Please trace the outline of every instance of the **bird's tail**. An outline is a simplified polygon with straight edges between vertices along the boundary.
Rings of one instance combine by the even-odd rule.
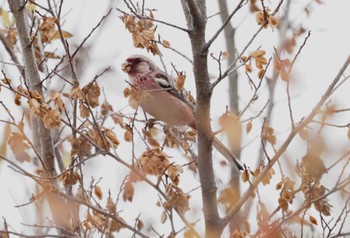
[[[214,148],[222,154],[228,161],[233,168],[238,172],[240,172],[240,170],[244,170],[244,168],[243,166],[236,156],[216,137],[214,137],[213,144]]]

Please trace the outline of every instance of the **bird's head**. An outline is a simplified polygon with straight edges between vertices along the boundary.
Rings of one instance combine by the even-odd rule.
[[[148,58],[142,55],[132,55],[131,57],[130,55],[122,65],[122,70],[130,75],[133,74],[147,74],[153,71],[155,68],[156,67],[154,63]]]

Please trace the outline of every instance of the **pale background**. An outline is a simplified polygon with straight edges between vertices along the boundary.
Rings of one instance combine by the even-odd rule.
[[[324,0],[324,4],[320,5],[313,9],[310,20],[300,12],[306,1],[299,0],[292,3],[291,19],[304,26],[305,30],[311,30],[311,35],[296,64],[291,91],[295,121],[298,121],[309,112],[336,74],[350,52],[349,12],[350,2],[346,0]],[[111,66],[113,70],[99,79],[100,86],[104,88],[105,95],[116,111],[120,110],[126,114],[134,111],[127,107],[127,100],[122,97],[122,91],[128,85],[123,81],[127,79],[120,69],[120,65],[128,55],[136,53],[146,54],[159,64],[160,59],[133,47],[131,36],[124,27],[115,8],[127,9],[121,1],[112,1],[114,9],[100,32],[89,39],[88,44],[94,48],[86,57],[89,64],[79,79],[82,83],[89,81],[106,67]],[[17,174],[4,162],[0,162],[0,217],[4,217],[11,228],[18,231],[29,232],[30,228],[22,227],[21,223],[34,224],[33,205],[20,208],[13,207],[27,202],[34,190],[32,181]],[[65,18],[64,29],[74,34],[73,38],[69,39],[70,45],[79,44],[108,10],[110,2],[106,0],[96,1],[89,0],[73,1],[66,0],[64,6]],[[152,223],[155,229],[161,232],[163,225],[159,225],[161,210],[154,205],[158,195],[143,182],[135,185],[136,192],[133,203],[124,204],[122,201],[118,207],[122,211],[120,215],[131,224],[142,209],[141,218],[147,225]],[[108,188],[115,197],[122,181],[128,171],[109,158],[94,158],[85,165],[86,180],[93,175],[96,179],[103,178],[100,184],[104,191],[106,199]],[[145,3],[150,8],[157,8],[156,18],[186,27],[181,7],[180,1],[153,0]],[[277,86],[276,106],[274,112],[279,111],[278,117],[275,115],[272,122],[278,136],[278,142],[282,141],[290,126],[284,82],[280,82]],[[242,9],[233,19],[233,24],[238,27],[236,37],[238,52],[256,31],[255,18]],[[189,40],[183,32],[158,24],[157,32],[175,48],[191,57]],[[191,66],[188,62],[174,53],[163,49],[164,59],[168,71],[172,73],[171,62],[179,69],[185,71],[187,75],[186,88],[194,92],[194,83],[192,79]],[[259,133],[259,124],[255,124],[250,135],[246,136],[242,146],[249,144],[242,152],[243,161],[249,166],[255,167],[259,141],[256,137]],[[218,129],[217,118],[225,109],[228,103],[227,82],[222,82],[214,93],[212,108],[213,128]],[[260,46],[267,51],[268,58],[273,55],[273,47],[276,43],[277,30],[267,29],[257,38],[247,52],[253,51]],[[339,108],[349,108],[349,81],[332,97],[332,102],[336,102]],[[201,218],[201,202],[199,189],[191,193],[191,204],[195,209],[186,215],[192,221]],[[186,192],[199,186],[197,175],[187,171],[181,179],[180,185]],[[339,134],[334,134],[334,128],[332,134],[328,139],[333,142],[334,149],[349,146],[349,142],[345,143],[339,141],[346,136],[345,130],[339,130]],[[247,103],[251,95],[245,76],[241,78],[241,107]],[[215,163],[219,187],[228,181],[228,168],[224,168]],[[219,15],[208,20],[208,39],[215,32],[220,23]],[[286,153],[295,159],[299,159],[303,152],[298,151],[299,147],[298,138]],[[124,143],[117,151],[122,158],[129,160],[130,146]],[[219,38],[209,52],[217,54],[224,49],[223,38]],[[208,16],[218,12],[217,1],[207,1]],[[261,100],[250,108],[255,115],[266,101],[263,94]],[[209,58],[211,75],[217,75],[217,64]],[[349,123],[349,115],[335,120],[341,124]],[[1,60],[5,61],[9,58],[0,45]],[[0,100],[9,101],[5,89],[0,94]],[[22,166],[29,171],[34,171],[31,166],[25,163]],[[0,64],[0,68],[9,71],[14,69]],[[0,123],[0,142],[3,143],[1,137],[4,125]],[[6,1],[2,0],[0,5],[7,9]],[[173,156],[181,157],[177,152],[171,151]],[[263,198],[268,197],[270,193],[262,193]],[[337,209],[337,202],[333,201],[334,209]],[[274,208],[276,204],[272,203],[267,207]],[[0,118],[6,119],[2,110]],[[202,219],[197,227],[204,225]],[[179,163],[186,161],[179,157]],[[177,228],[184,226],[179,222]],[[125,234],[130,234],[127,230]]]

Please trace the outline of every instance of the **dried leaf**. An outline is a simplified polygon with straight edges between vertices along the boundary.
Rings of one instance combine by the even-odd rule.
[[[256,50],[250,53],[250,57],[257,58],[265,55],[267,53],[263,50]]]
[[[50,40],[62,39],[61,38],[61,33],[60,35],[59,31],[56,30],[51,33],[52,34],[50,38]],[[71,37],[74,35],[66,31],[62,30],[61,32],[62,34],[62,38],[66,39]]]
[[[219,199],[218,197],[218,202],[224,205],[225,206],[225,210],[227,211],[232,208],[234,204],[235,204],[239,197],[237,193],[231,188],[233,187],[227,187],[220,191]]]
[[[127,180],[124,185],[123,196],[123,200],[126,201],[132,202],[134,194],[134,188],[132,182],[129,180]]]
[[[162,43],[165,48],[169,48],[170,46],[170,42],[166,40],[163,40]]]
[[[79,136],[81,137],[70,139],[69,141],[71,144],[72,149],[71,150],[71,156],[77,156],[81,159],[84,157],[92,155],[91,154],[91,152],[92,146],[90,142],[82,136]]]
[[[5,126],[3,137],[3,138],[0,142],[0,154],[5,156],[7,153],[7,151],[6,140],[7,142],[11,135],[11,124],[8,124],[8,122]],[[2,161],[1,159],[0,162]]]
[[[222,54],[222,58],[224,59],[228,59],[229,55],[230,56],[229,52],[225,51],[223,51]]]
[[[247,170],[243,171],[243,172],[241,176],[242,179],[242,183],[243,181],[244,183],[248,181],[249,181],[249,179],[250,175],[249,177],[249,172],[250,171]]]
[[[310,215],[309,218],[310,222],[315,225],[318,225],[316,218]]]
[[[283,211],[287,211],[288,209],[288,202],[285,198],[281,197],[278,199],[279,206]]]
[[[161,215],[161,219],[160,219],[162,224],[166,224],[165,223],[167,219],[167,215],[165,211],[163,211]]]
[[[116,211],[116,205],[112,198],[109,196],[107,199],[106,209],[107,209],[109,213],[114,214],[118,213]]]
[[[124,97],[127,98],[131,95],[131,92],[130,88],[125,88],[123,92]]]
[[[144,228],[144,224],[142,220],[138,219],[137,222],[136,226],[138,231],[142,230]]]
[[[246,125],[246,133],[249,134],[252,128],[253,125],[252,122],[253,121],[249,121]]]
[[[103,193],[101,189],[97,184],[94,188],[94,193],[96,197],[100,200],[104,199],[103,198]]]
[[[181,73],[178,74],[176,80],[175,86],[177,90],[179,90],[183,89],[186,77],[186,75],[185,74],[181,72]]]
[[[79,109],[80,115],[82,118],[86,118],[90,116],[90,112],[89,108],[85,105],[83,104],[85,103],[81,102],[79,104]]]
[[[101,90],[97,82],[95,81],[93,82],[88,84],[82,88],[83,93],[84,91],[85,98],[89,106],[93,108],[97,107],[99,104],[99,97],[101,94]]]
[[[22,163],[23,162],[25,161],[30,162],[31,160],[31,158],[27,152],[26,152],[30,147],[26,142],[26,137],[23,135],[19,133],[13,132],[10,138],[9,137],[8,143],[17,160]]]
[[[106,130],[104,131],[106,136],[110,142],[113,142],[111,143],[115,146],[118,146],[120,143],[115,133],[110,130]]]
[[[160,148],[160,144],[156,139],[149,137],[147,137],[147,141],[150,146],[154,148]]]
[[[131,142],[133,137],[133,133],[131,128],[128,126],[126,126],[125,129],[124,136],[124,140],[128,142]]]
[[[44,116],[43,119],[45,127],[48,128],[52,129],[59,128],[61,124],[61,115],[59,111],[54,109],[49,109]]]

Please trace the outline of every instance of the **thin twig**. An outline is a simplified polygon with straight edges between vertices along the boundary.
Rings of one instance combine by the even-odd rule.
[[[281,157],[288,147],[297,133],[310,123],[313,119],[318,113],[320,109],[331,95],[332,91],[339,81],[341,77],[344,72],[348,67],[350,63],[350,54],[345,62],[321,98],[308,115],[302,122],[293,129],[292,129],[290,133],[284,142],[276,152],[264,169],[256,178],[248,189],[232,208],[223,219],[223,224],[227,224],[251,195],[259,184],[263,180],[265,176],[277,161]]]
[[[241,0],[236,7],[223,23],[222,25],[216,32],[212,37],[207,43],[204,49],[202,50],[207,51],[208,51],[213,42],[216,40],[219,35],[229,23],[234,15],[243,7],[243,2],[246,0]]]

